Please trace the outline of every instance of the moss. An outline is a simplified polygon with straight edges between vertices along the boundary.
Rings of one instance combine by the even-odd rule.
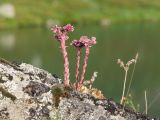
[[[0,87],[0,92],[2,92],[2,95],[6,97],[12,99],[10,100],[15,101],[17,99],[16,96],[10,93],[2,87]]]
[[[58,85],[51,88],[52,95],[52,99],[54,103],[56,108],[58,108],[60,100],[60,97],[63,97],[65,93],[64,88],[62,85]]]
[[[60,84],[58,85],[57,85],[51,88],[52,96],[53,103],[54,103],[56,108],[58,108],[60,101],[61,98],[64,97],[69,97],[69,92],[73,90],[71,87],[65,87],[61,84]]]

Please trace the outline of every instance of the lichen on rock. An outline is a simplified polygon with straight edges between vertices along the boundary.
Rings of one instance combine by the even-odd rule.
[[[36,115],[40,115],[35,119],[40,120],[43,116],[44,118],[47,114],[49,115],[47,108],[48,105],[52,106],[52,95],[50,91],[50,88],[55,85],[62,82],[59,78],[56,78],[51,75],[53,74],[51,74],[44,70],[34,67],[31,65],[23,63],[19,65],[16,65],[7,61],[1,60],[0,65],[0,76],[1,80],[0,87],[0,117],[2,120],[8,118],[6,119],[15,120],[26,120],[33,117],[34,119]],[[30,110],[35,109],[36,114],[34,117],[32,112]]]
[[[24,63],[18,65],[5,61],[1,62],[0,59],[0,120],[56,120],[54,119],[61,120],[159,120],[157,119],[153,119],[143,114],[135,112],[129,108],[125,107],[123,110],[123,106],[113,101],[114,100],[104,98],[103,96],[97,97],[89,92],[84,92],[78,91],[71,87],[65,87],[62,82],[59,78],[54,76],[50,73],[44,70],[40,69],[28,64]]]

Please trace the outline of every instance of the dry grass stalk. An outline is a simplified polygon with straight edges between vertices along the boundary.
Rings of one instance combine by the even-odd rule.
[[[91,83],[89,87],[91,90],[92,86],[93,83],[97,77],[98,72],[94,72],[92,77],[90,81]]]
[[[97,76],[98,72],[94,72],[90,80],[88,80],[84,81],[83,85],[85,86],[89,86],[89,89],[91,89],[94,81],[95,81],[95,80]]]
[[[128,97],[130,90],[130,88],[132,83],[133,77],[135,71],[136,65],[139,55],[138,52],[135,57],[135,62],[131,76],[131,77],[128,88],[126,96]]]
[[[124,69],[125,73],[125,77],[123,87],[122,97],[121,98],[120,103],[123,104],[125,103],[124,100],[125,102],[124,98],[126,98],[124,94],[125,94],[126,84],[128,72],[130,65],[136,63],[136,62],[138,58],[138,54],[137,53],[135,59],[132,59],[125,64],[124,63],[122,60],[118,59],[117,63],[121,66],[119,67],[122,67]]]
[[[148,107],[147,98],[147,93],[145,89],[145,113],[147,114]]]

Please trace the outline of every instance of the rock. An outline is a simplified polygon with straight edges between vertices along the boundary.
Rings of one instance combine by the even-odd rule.
[[[7,18],[9,18],[13,19],[15,16],[15,9],[13,5],[9,3],[5,3],[5,4],[0,5],[0,16]]]
[[[129,108],[124,107],[124,110],[122,105],[118,104],[112,100],[108,99],[99,99],[89,94],[85,94],[77,91],[72,87],[64,87],[60,79],[54,75],[54,76],[46,71],[25,63],[19,64],[15,64],[7,61],[3,59],[0,59],[0,120],[59,120],[158,120],[158,118],[154,119],[140,113],[136,113]]]

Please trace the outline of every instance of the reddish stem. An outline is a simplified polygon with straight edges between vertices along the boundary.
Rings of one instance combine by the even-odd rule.
[[[82,48],[77,48],[77,58],[76,71],[76,88],[78,88],[79,75],[80,63],[80,55],[81,53],[80,49]]]
[[[84,78],[86,70],[88,58],[90,52],[90,48],[87,46],[86,45],[86,50],[85,55],[83,67],[81,76],[81,80],[80,80],[78,88],[79,86],[79,89],[82,85],[84,81]]]
[[[69,71],[69,66],[68,57],[65,44],[65,40],[63,40],[59,43],[61,43],[62,54],[64,59],[64,86],[69,86],[69,74],[70,76]]]

